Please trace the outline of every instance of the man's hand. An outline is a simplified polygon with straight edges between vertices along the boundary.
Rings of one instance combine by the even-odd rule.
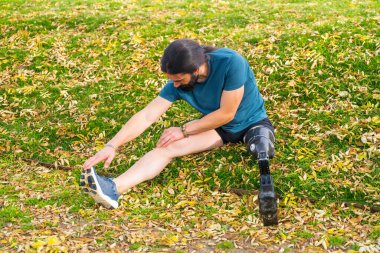
[[[110,165],[116,154],[116,150],[114,148],[110,147],[105,147],[94,155],[94,156],[88,159],[83,165],[83,169],[88,169],[102,161],[105,161],[104,166],[106,168],[108,168]]]
[[[185,138],[182,132],[180,127],[171,127],[169,128],[164,130],[164,131],[159,140],[157,144],[157,147],[166,147],[175,141]]]

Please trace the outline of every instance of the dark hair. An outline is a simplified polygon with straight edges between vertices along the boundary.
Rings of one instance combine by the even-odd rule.
[[[217,49],[213,47],[207,46],[203,46],[194,41],[190,39],[180,39],[172,42],[164,51],[164,53],[161,59],[161,70],[166,73],[172,74],[185,73],[192,73],[198,69],[201,65],[205,63],[208,58],[207,53],[211,52]]]

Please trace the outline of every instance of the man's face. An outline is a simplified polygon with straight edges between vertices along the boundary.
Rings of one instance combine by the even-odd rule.
[[[186,73],[181,73],[177,74],[167,74],[167,77],[173,81],[174,85],[174,87],[179,88],[185,91],[191,91],[197,83],[198,79],[198,75],[194,74],[195,73],[190,74]]]

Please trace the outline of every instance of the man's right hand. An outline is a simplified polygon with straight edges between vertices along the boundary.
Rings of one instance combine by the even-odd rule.
[[[100,162],[105,161],[104,166],[106,168],[108,168],[110,165],[116,154],[116,150],[114,148],[110,147],[104,147],[103,149],[98,152],[84,163],[82,167],[84,169],[88,169],[94,166]]]

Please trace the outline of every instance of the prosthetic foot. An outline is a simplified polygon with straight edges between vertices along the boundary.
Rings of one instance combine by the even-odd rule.
[[[261,216],[263,220],[264,226],[278,225],[277,206],[277,199],[274,190],[273,178],[270,176],[269,159],[274,157],[274,140],[275,140],[273,132],[270,129],[263,126],[255,126],[249,130],[244,137],[244,142],[247,146],[250,152],[258,162],[260,173],[260,190],[258,198],[259,198],[259,211]]]
[[[262,217],[264,226],[278,225],[277,208],[277,199],[274,190],[273,178],[268,174],[260,174],[260,181],[259,204],[259,211]],[[261,166],[269,169],[269,160],[259,160],[260,171],[262,170]]]

